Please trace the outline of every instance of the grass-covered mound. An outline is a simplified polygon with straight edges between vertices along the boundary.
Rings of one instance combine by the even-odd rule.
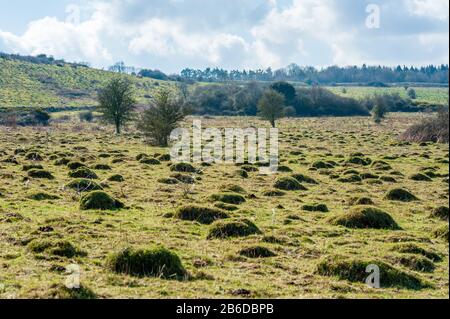
[[[334,216],[328,219],[328,222],[334,225],[338,225],[343,226],[348,228],[365,229],[369,228],[374,229],[387,229],[396,230],[400,229],[400,228],[393,218],[387,213],[377,208],[370,206],[359,206],[352,209],[348,212]]]
[[[78,192],[88,192],[92,191],[101,190],[103,189],[100,185],[93,181],[88,179],[82,179],[76,179],[68,183],[65,187],[74,190]]]
[[[253,247],[248,247],[243,249],[239,251],[239,255],[244,256],[250,258],[267,258],[276,256],[276,254],[266,247],[260,246],[251,246]]]
[[[208,235],[207,239],[222,239],[232,237],[244,237],[249,236],[255,234],[260,234],[261,232],[255,224],[249,220],[245,219],[240,220],[220,221],[214,223],[211,228]]]
[[[80,162],[74,161],[70,161],[72,162],[67,163],[67,167],[71,170],[76,170],[83,167],[86,167],[86,165]]]
[[[97,174],[93,171],[86,167],[82,167],[70,172],[68,174],[70,178],[74,178],[93,179],[98,179],[98,178]]]
[[[302,210],[312,212],[329,212],[329,210],[326,204],[311,204],[307,205],[304,205],[302,206]]]
[[[106,179],[111,182],[116,182],[120,183],[125,181],[124,177],[122,175],[118,174],[115,174],[111,176]]]
[[[25,164],[24,166],[23,164],[22,170],[25,171],[29,171],[33,169],[42,170],[45,168],[40,164]]]
[[[145,157],[143,158],[139,161],[141,164],[154,165],[160,165],[161,163],[158,159],[149,157]]]
[[[30,199],[38,201],[51,200],[55,200],[60,199],[60,197],[56,195],[51,194],[44,192],[36,192],[29,195],[28,196]]]
[[[286,195],[286,193],[280,190],[272,189],[268,189],[270,190],[265,190],[263,193],[264,196],[269,197],[281,197]]]
[[[449,207],[443,206],[441,206],[436,208],[432,211],[431,216],[433,218],[439,219],[445,221],[445,220],[448,221],[449,219]]]
[[[389,190],[385,197],[387,199],[393,201],[409,202],[418,200],[418,198],[410,192],[408,190],[400,188]]]
[[[26,160],[35,161],[43,161],[43,156],[41,155],[37,152],[30,152],[26,154],[24,156]]]
[[[316,180],[310,177],[303,174],[293,174],[292,177],[293,178],[297,180],[298,182],[303,183],[311,184],[315,185],[319,184]]]
[[[51,172],[48,171],[43,169],[32,169],[28,171],[28,177],[39,179],[46,179],[53,180],[54,178],[54,177]]]
[[[230,216],[222,210],[194,205],[188,205],[178,209],[175,216],[181,220],[196,221],[202,224],[210,224],[216,221],[222,219],[226,219]]]
[[[375,205],[374,201],[370,198],[366,197],[357,197],[359,198],[354,198],[350,200],[350,204],[353,205],[362,206],[366,206]]]
[[[436,229],[433,233],[434,237],[439,239],[443,239],[447,241],[448,243],[449,239],[449,224],[442,226]]]
[[[187,272],[184,268],[180,259],[176,254],[162,247],[146,249],[137,249],[127,248],[120,251],[109,256],[106,263],[108,268],[115,273],[119,273],[141,277],[154,277],[168,279],[181,279],[186,276]]]
[[[29,250],[35,254],[45,254],[51,256],[56,256],[61,257],[72,258],[78,256],[87,256],[86,252],[79,249],[67,241],[59,240],[54,241],[45,239],[47,240],[34,240],[30,242],[27,246]]]
[[[294,178],[290,177],[284,177],[280,178],[275,182],[274,187],[277,189],[288,191],[306,190],[306,188],[298,182],[299,181]]]
[[[347,163],[352,164],[364,166],[367,166],[371,164],[372,162],[373,161],[369,158],[365,158],[358,156],[351,156],[347,161]]]
[[[94,191],[84,195],[80,200],[80,210],[115,210],[119,209],[124,208],[124,204],[121,202],[115,199],[108,194],[102,191]]]
[[[417,173],[410,176],[410,178],[411,180],[416,181],[431,182],[432,180],[433,179],[424,174],[420,173]]]
[[[189,173],[194,173],[196,172],[196,168],[192,165],[188,163],[175,163],[177,164],[173,164],[170,168],[170,170],[174,172]]]
[[[245,199],[242,195],[234,193],[217,193],[219,194],[214,194],[210,196],[210,200],[215,201],[224,202],[222,203],[230,204],[239,205],[247,201]]]
[[[52,299],[63,300],[92,300],[98,298],[96,294],[89,288],[81,284],[79,288],[75,288],[69,289],[64,285],[60,284],[53,287],[49,290],[47,295],[46,293],[46,298]]]
[[[416,244],[412,243],[400,243],[402,244],[397,244],[392,247],[392,251],[399,252],[399,253],[412,254],[421,255],[435,262],[438,262],[442,260],[441,256],[435,252],[431,250],[428,250]]]
[[[111,170],[112,168],[108,164],[98,163],[100,164],[95,164],[93,167],[93,169],[100,170]]]
[[[377,260],[371,260],[353,259],[341,257],[334,257],[320,262],[317,267],[316,273],[323,276],[336,277],[342,280],[347,280],[351,282],[364,284],[369,274],[365,271],[369,265],[377,265],[380,270],[380,284],[382,288],[401,288],[417,290],[430,287],[429,285],[413,275],[395,268],[392,266]]]

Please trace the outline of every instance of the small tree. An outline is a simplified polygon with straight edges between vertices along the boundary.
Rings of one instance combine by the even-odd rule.
[[[285,102],[283,95],[269,88],[263,95],[260,100],[258,104],[258,108],[259,114],[263,119],[270,121],[272,127],[276,127],[276,121],[284,116]]]
[[[374,99],[374,106],[372,110],[373,118],[376,124],[377,123],[381,123],[382,119],[384,119],[388,111],[388,107],[385,98],[382,96],[377,95]]]
[[[416,91],[412,88],[411,87],[408,91],[408,96],[413,100],[415,100],[417,97]]]
[[[179,122],[183,120],[186,116],[181,103],[172,99],[170,92],[166,90],[161,90],[155,97],[155,104],[153,105],[143,113],[142,117],[138,124],[138,129],[143,132],[144,135],[152,140],[158,146],[164,147],[168,146],[168,143],[171,132],[178,127]]]
[[[132,83],[125,79],[119,78],[118,77],[111,80],[107,86],[98,94],[98,104],[97,111],[102,114],[102,116],[105,121],[114,125],[117,135],[121,134],[121,129],[124,124],[133,118],[133,112],[135,108],[136,101],[134,97],[134,93]]]

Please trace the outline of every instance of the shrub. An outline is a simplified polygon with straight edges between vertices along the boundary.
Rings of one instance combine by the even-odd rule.
[[[448,221],[449,219],[449,207],[443,206],[441,206],[436,208],[432,211],[431,216],[433,218],[435,218]]]
[[[192,184],[196,181],[195,180],[192,176],[184,174],[178,173],[174,174],[173,174],[169,177],[176,179],[176,180],[185,184]]]
[[[74,190],[78,192],[88,192],[92,191],[101,190],[103,189],[100,185],[93,181],[88,179],[76,179],[66,184],[66,186],[64,187]]]
[[[389,288],[393,287],[400,288],[412,289],[416,290],[429,287],[429,285],[413,275],[397,269],[383,262],[376,260],[371,260],[349,259],[341,257],[335,257],[323,261],[318,264],[316,271],[317,274],[325,276],[337,277],[342,280],[347,280],[351,282],[364,283],[368,275],[365,271],[369,265],[377,265],[380,269],[380,283],[383,288]]]
[[[28,176],[32,178],[42,179],[46,179],[53,180],[54,178],[54,177],[49,171],[41,169],[32,169],[28,171]]]
[[[346,213],[337,215],[330,218],[328,220],[331,224],[343,226],[348,228],[367,229],[365,228],[380,229],[387,229],[396,230],[400,229],[400,228],[393,218],[387,213],[376,208],[369,206],[360,206],[352,209]]]
[[[243,249],[239,251],[239,255],[244,256],[250,258],[268,258],[276,256],[276,254],[274,253],[269,249],[265,247],[259,246],[256,246],[252,247],[248,247]]]
[[[83,196],[80,200],[80,210],[115,210],[119,209],[124,208],[124,204],[108,195],[108,194],[102,191],[93,191]]]
[[[291,177],[283,177],[281,178],[280,178],[275,182],[274,187],[277,189],[288,191],[305,190],[307,189],[302,185],[295,179]]]
[[[399,188],[395,189],[393,189],[388,192],[385,197],[386,199],[394,201],[409,202],[413,201],[417,201],[418,199],[417,197],[407,190]]]
[[[210,196],[210,199],[214,201],[219,201],[224,203],[231,204],[239,205],[247,201],[245,199],[242,195],[233,193],[220,193],[218,194],[214,194]]]
[[[74,178],[93,179],[98,179],[98,177],[96,173],[86,167],[81,167],[76,170],[72,171],[70,171],[68,175],[69,175],[70,178]]]
[[[108,257],[106,265],[111,271],[124,274],[141,277],[155,277],[167,279],[182,279],[187,273],[183,266],[179,257],[174,253],[164,248],[160,247],[159,248],[143,249],[138,249],[126,248]]]
[[[246,219],[240,219],[242,220],[224,221],[219,221],[214,223],[211,228],[208,235],[207,239],[215,239],[213,238],[222,239],[232,237],[244,237],[249,236],[255,234],[260,234],[261,232],[255,224],[250,221]]]
[[[230,218],[228,214],[219,209],[215,209],[211,208],[198,206],[194,205],[190,205],[182,207],[177,210],[176,217],[182,220],[196,221],[202,224],[211,224],[217,220]]]
[[[413,142],[417,143],[424,142],[445,143],[449,143],[449,114],[448,108],[438,113],[438,115],[431,119],[426,119],[419,123],[409,128],[406,132],[401,135],[401,139],[405,141]]]
[[[311,205],[306,205],[302,206],[302,208],[304,211],[317,212],[329,212],[327,205],[323,204],[313,204]]]

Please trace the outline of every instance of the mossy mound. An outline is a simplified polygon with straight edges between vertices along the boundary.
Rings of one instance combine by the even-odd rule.
[[[163,154],[159,156],[158,155],[157,159],[162,162],[167,162],[171,161],[171,155],[169,154]]]
[[[54,163],[55,166],[59,166],[68,165],[71,161],[70,159],[66,158],[63,158],[56,160]]]
[[[78,288],[72,288],[70,289],[63,285],[58,285],[51,288],[45,298],[61,300],[92,300],[97,299],[97,295],[89,288],[83,285]]]
[[[426,182],[430,182],[433,180],[428,176],[426,175],[421,173],[417,173],[410,176],[410,179],[414,181],[421,181]]]
[[[170,170],[174,172],[189,173],[194,173],[197,171],[196,168],[192,165],[188,163],[178,163],[171,165]]]
[[[80,210],[115,210],[119,209],[124,208],[124,204],[121,202],[113,198],[108,194],[102,191],[94,191],[84,195],[80,200]]]
[[[43,156],[36,152],[30,152],[26,154],[25,153],[25,158],[26,160],[35,161],[43,161]]]
[[[210,200],[215,201],[224,202],[222,203],[230,204],[239,205],[247,201],[245,199],[242,195],[235,193],[217,193],[219,194],[214,194],[210,196]]]
[[[392,170],[392,166],[386,162],[384,161],[374,161],[371,166],[374,169],[380,171],[387,171]]]
[[[67,167],[71,170],[76,170],[83,167],[86,167],[86,165],[80,162],[72,161],[68,163],[67,162]]]
[[[180,173],[175,173],[177,174],[173,174],[169,177],[175,179],[182,183],[187,184],[193,184],[195,181],[194,177],[193,177],[189,175]]]
[[[442,261],[442,257],[434,251],[428,250],[416,244],[412,243],[400,243],[402,244],[397,244],[393,246],[391,250],[396,252],[408,254],[412,254],[421,255],[435,262],[437,262]]]
[[[32,169],[27,172],[28,177],[39,179],[46,179],[53,180],[54,178],[54,177],[51,172],[48,171],[43,169]]]
[[[113,272],[118,273],[141,277],[154,277],[168,279],[181,279],[186,276],[187,272],[184,268],[180,259],[176,254],[164,248],[160,247],[159,248],[143,249],[137,249],[127,248],[109,256],[106,263],[108,268]]]
[[[320,262],[317,267],[316,273],[323,276],[336,277],[342,280],[346,280],[351,282],[364,284],[368,276],[366,269],[371,265],[377,265],[380,270],[380,284],[382,288],[402,288],[414,290],[417,290],[430,287],[429,285],[413,275],[393,267],[383,262],[376,260],[364,260],[339,257],[335,257]]]
[[[66,186],[64,187],[74,190],[78,192],[87,192],[101,190],[103,189],[100,185],[93,181],[88,179],[76,179],[66,184]]]
[[[260,234],[261,232],[255,224],[249,220],[245,219],[240,220],[220,221],[216,222],[212,225],[207,238],[210,239],[223,239],[233,237],[244,237],[256,234]]]
[[[440,207],[435,208],[432,212],[430,216],[433,218],[439,219],[444,221],[448,221],[449,219],[449,207],[444,206],[440,206]]]
[[[28,198],[38,201],[49,200],[55,200],[60,199],[60,197],[55,195],[50,194],[45,192],[37,192],[29,195]]]
[[[230,185],[226,185],[224,188],[225,190],[230,192],[242,194],[246,194],[246,190],[242,187],[238,185],[232,184]]]
[[[180,181],[174,178],[160,178],[159,180],[158,178],[158,183],[169,185],[174,185],[180,183]]]
[[[93,169],[100,170],[110,170],[112,169],[111,166],[110,166],[107,164],[95,164],[93,167]]]
[[[157,159],[155,158],[146,157],[142,158],[139,162],[142,164],[153,165],[159,165],[162,163]]]
[[[175,216],[181,220],[196,221],[202,224],[211,224],[216,221],[222,219],[226,219],[230,216],[222,210],[194,205],[188,205],[190,206],[185,206],[178,209]]]
[[[116,182],[121,183],[125,181],[124,177],[122,175],[118,174],[115,174],[111,176],[106,179],[111,182]]]
[[[360,176],[363,180],[374,179],[378,179],[381,178],[377,175],[372,173],[361,173]]]
[[[329,212],[327,205],[323,204],[309,204],[311,205],[306,205],[302,206],[302,210],[312,212]]]
[[[317,161],[312,164],[312,168],[319,169],[330,169],[334,167],[335,166],[327,162],[321,161]]]
[[[249,177],[248,172],[242,169],[238,169],[240,170],[236,170],[235,174],[240,177],[244,178],[248,178]]]
[[[22,170],[25,171],[29,171],[33,169],[43,170],[45,168],[42,165],[38,164],[30,164],[26,165],[23,165]]]
[[[436,229],[433,233],[434,237],[439,239],[443,239],[447,241],[448,243],[449,239],[449,224],[442,226]]]
[[[343,183],[354,183],[361,182],[362,180],[362,178],[358,175],[349,175],[345,177],[338,178],[337,181]]]
[[[59,240],[55,241],[47,240],[33,240],[27,246],[29,250],[35,254],[45,254],[51,256],[56,256],[61,257],[72,258],[78,256],[87,256],[86,252],[83,251],[77,248],[67,241],[63,241]]]
[[[290,168],[290,167],[282,165],[278,167],[278,172],[289,173],[294,171]]]
[[[288,191],[308,190],[306,188],[295,179],[291,177],[284,177],[280,178],[275,182],[274,187],[277,189]]]
[[[351,200],[351,204],[353,205],[364,206],[375,205],[374,201],[370,198],[366,197],[362,197],[358,198],[355,198]]]
[[[418,198],[410,192],[408,190],[400,188],[396,188],[398,189],[393,189],[388,192],[385,197],[385,199],[393,201],[409,202],[418,200]]]
[[[257,172],[259,169],[257,167],[250,165],[243,165],[242,164],[241,169],[247,172]]]
[[[397,183],[397,181],[394,177],[390,176],[389,176],[384,175],[380,177],[380,180],[384,182],[391,183]]]
[[[367,166],[371,164],[372,162],[373,161],[369,158],[365,158],[357,156],[351,156],[347,161],[347,163],[364,166]]]
[[[98,179],[98,175],[93,171],[86,167],[82,167],[70,172],[68,174],[70,178],[74,178],[93,179]]]
[[[393,262],[401,265],[409,269],[420,272],[428,272],[426,273],[432,272],[435,270],[435,266],[433,262],[427,258],[423,256],[411,254],[403,254],[401,255],[392,256],[389,258],[391,258]]]
[[[244,256],[250,258],[267,258],[274,257],[277,255],[276,254],[266,247],[260,246],[254,246],[252,247],[248,247],[243,249],[239,251],[239,255]]]
[[[272,189],[271,189],[263,192],[263,196],[270,197],[281,197],[286,195],[286,193],[280,190]]]
[[[400,228],[393,218],[387,213],[381,210],[371,206],[359,206],[352,209],[346,213],[337,215],[330,218],[328,220],[331,224],[343,226],[348,228],[365,229],[369,228],[374,229],[387,229],[396,230],[400,229]]]
[[[318,185],[319,183],[314,179],[310,177],[303,174],[295,174],[291,176],[293,177],[292,178],[296,179],[297,181],[301,183],[305,183],[309,184]]]
[[[235,211],[239,210],[239,207],[234,205],[224,203],[220,202],[214,204],[215,207],[226,211]]]

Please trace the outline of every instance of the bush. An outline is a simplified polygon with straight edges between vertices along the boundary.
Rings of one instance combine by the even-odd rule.
[[[288,191],[305,190],[307,189],[302,185],[295,179],[291,177],[283,177],[281,178],[280,178],[275,182],[274,187],[277,189]]]
[[[255,224],[250,221],[246,219],[241,220],[227,221],[219,221],[214,223],[211,228],[207,237],[209,239],[223,239],[231,237],[244,237],[249,236],[255,234],[260,234],[261,232]]]
[[[409,202],[413,201],[417,201],[418,199],[417,197],[407,190],[398,188],[399,189],[393,189],[388,192],[385,197],[386,199],[394,201]]]
[[[217,220],[230,218],[228,214],[219,209],[215,209],[211,208],[198,206],[194,205],[190,205],[179,208],[176,214],[176,217],[182,220],[196,221],[202,224],[211,224]]]
[[[349,228],[364,229],[368,228],[375,229],[384,229],[399,230],[400,228],[393,218],[389,214],[378,209],[370,206],[360,206],[352,209],[346,213],[337,215],[330,218],[328,220],[331,224],[343,226]]]
[[[92,191],[101,190],[103,189],[100,185],[91,180],[87,179],[76,179],[66,184],[66,186],[64,187],[74,190],[78,192],[88,192]]]
[[[161,248],[141,249],[137,249],[127,248],[109,256],[106,263],[108,268],[115,273],[119,273],[141,277],[154,277],[168,279],[181,279],[187,275],[180,259],[176,254],[164,248],[160,247]]]
[[[42,179],[46,179],[53,180],[54,178],[54,177],[49,171],[41,169],[32,169],[28,171],[28,176],[32,178]]]
[[[238,194],[230,193],[220,193],[218,194],[214,194],[210,196],[210,199],[214,201],[219,201],[224,203],[231,204],[239,205],[247,201],[245,199],[242,195]]]
[[[250,258],[267,258],[276,256],[276,254],[272,252],[272,251],[265,247],[259,246],[253,246],[255,247],[251,247],[245,248],[239,251],[239,255],[244,256]]]
[[[426,119],[419,123],[409,128],[406,132],[401,135],[401,140],[417,143],[425,142],[442,143],[449,143],[449,113],[447,109],[438,113],[438,115],[431,119]]]
[[[69,172],[69,174],[68,174],[70,178],[74,178],[93,179],[98,179],[98,177],[96,173],[89,169],[85,167],[82,167],[74,171]]]
[[[383,262],[376,260],[371,260],[349,259],[341,257],[335,257],[323,261],[318,264],[316,271],[317,274],[324,276],[337,277],[342,280],[346,280],[357,283],[364,283],[368,275],[365,271],[369,265],[377,265],[380,269],[380,283],[383,288],[392,288],[390,287],[412,289],[416,290],[429,287],[429,285],[418,278],[410,274],[397,269]]]
[[[80,210],[115,210],[119,209],[124,208],[124,204],[108,195],[108,194],[102,191],[93,191],[83,196],[80,200]]]

